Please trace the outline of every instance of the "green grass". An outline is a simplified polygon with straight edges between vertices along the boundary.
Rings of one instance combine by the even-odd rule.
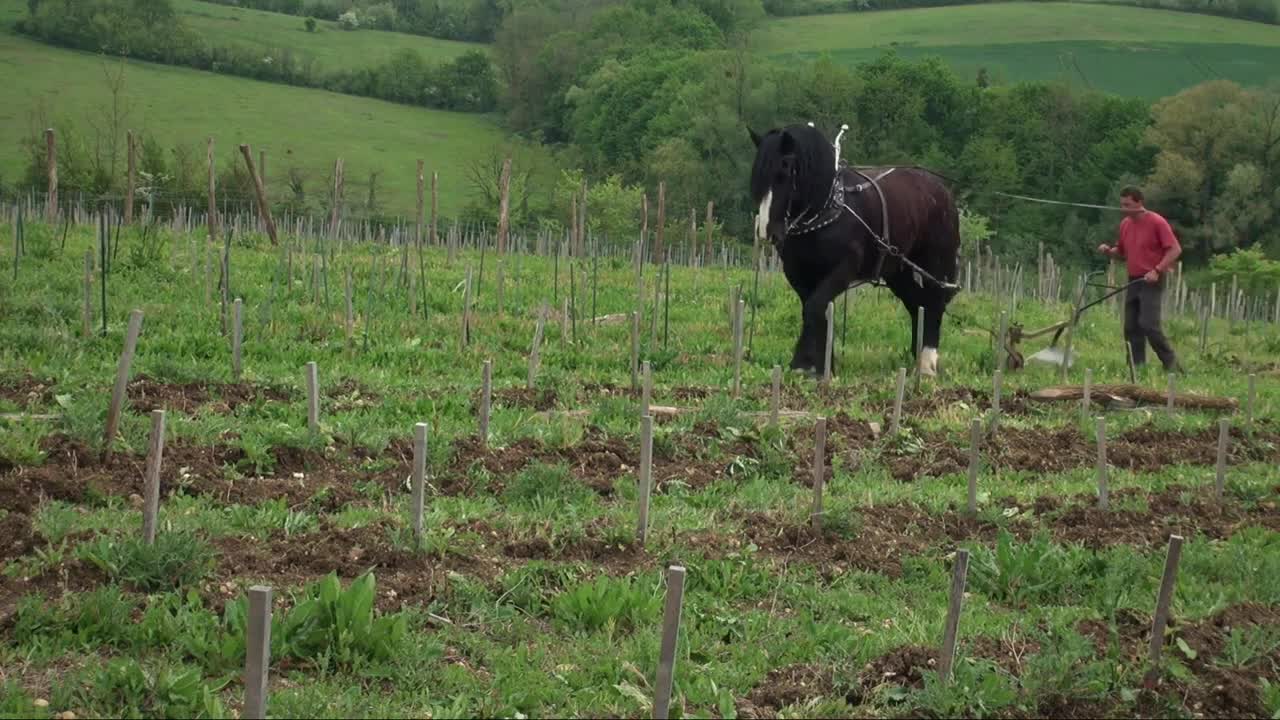
[[[426,173],[440,173],[439,211],[447,216],[461,211],[469,192],[467,170],[473,160],[488,155],[494,145],[503,142],[504,134],[491,119],[480,115],[429,110],[358,97],[261,82],[150,63],[126,62],[125,95],[133,107],[128,126],[156,136],[166,147],[178,143],[197,145],[202,158],[204,139],[213,136],[218,144],[218,162],[224,162],[241,142],[268,153],[268,187],[285,189],[289,166],[297,166],[306,173],[308,194],[321,193],[336,158],[344,158],[349,198],[363,199],[358,190],[372,170],[380,171],[380,202],[389,212],[410,216],[416,207],[415,162],[420,157],[426,161]],[[104,82],[104,60],[93,55],[44,45],[9,33],[0,33],[0,71],[6,78],[5,96],[15,101],[0,103],[0,176],[11,182],[24,164],[19,143],[39,121],[32,116],[43,111],[52,120],[69,119],[85,134],[112,98]]]
[[[430,63],[444,62],[470,50],[486,50],[488,45],[445,40],[400,33],[370,30],[344,31],[334,22],[318,21],[316,33],[307,32],[301,17],[189,0],[179,0],[174,4],[183,22],[213,45],[237,45],[289,49],[304,58],[313,58],[320,70],[327,72],[381,64],[398,51],[408,49],[416,51]]]
[[[1056,3],[994,3],[979,5],[787,18],[769,21],[757,37],[758,51],[769,55],[811,57],[826,53],[840,62],[852,64],[877,57],[885,49],[894,48],[907,57],[938,55],[964,76],[973,77],[979,67],[986,67],[996,81],[1063,79],[1116,93],[1156,98],[1218,76],[1253,85],[1269,82],[1280,59],[1280,29],[1264,24],[1178,12],[1096,4]]]
[[[770,368],[787,362],[797,323],[795,298],[779,274],[762,276],[743,399],[730,399],[730,331],[722,304],[731,286],[752,286],[745,270],[672,268],[669,341],[643,333],[642,356],[654,364],[654,402],[691,411],[656,425],[655,456],[668,472],[692,465],[715,468],[717,479],[701,489],[667,482],[653,499],[649,545],[620,552],[634,534],[635,470],[584,441],[636,447],[636,404],[586,390],[587,383],[629,384],[627,324],[588,325],[590,265],[578,267],[576,342],[553,315],[546,329],[538,386],[557,393],[556,409],[592,411],[588,417],[549,419],[499,399],[489,429],[495,454],[532,439],[548,448],[580,448],[574,462],[549,460],[514,471],[450,465],[453,443],[476,435],[474,409],[483,360],[491,360],[497,398],[522,385],[538,306],[566,292],[566,264],[519,255],[506,259],[504,313],[497,314],[494,259],[465,252],[451,264],[437,248],[427,251],[420,314],[411,318],[405,293],[386,273],[399,265],[395,250],[347,244],[329,258],[328,293],[296,277],[310,243],[295,245],[293,282],[281,283],[281,255],[247,232],[232,249],[232,291],[245,302],[244,382],[293,390],[291,400],[247,402],[231,412],[170,410],[160,531],[175,538],[145,553],[134,544],[141,513],[121,492],[76,502],[44,500],[30,513],[39,541],[0,572],[0,597],[17,590],[15,623],[0,635],[0,711],[21,715],[199,714],[239,705],[243,628],[238,602],[251,582],[270,582],[277,596],[271,714],[277,716],[643,716],[655,682],[664,563],[678,560],[688,567],[675,700],[685,717],[725,716],[781,669],[801,664],[834,674],[831,686],[811,682],[784,711],[789,716],[975,715],[1003,712],[1033,715],[1056,697],[1096,703],[1105,715],[1186,715],[1220,678],[1197,670],[1171,638],[1230,603],[1280,604],[1280,534],[1252,515],[1221,539],[1187,538],[1174,597],[1165,686],[1153,697],[1139,693],[1145,637],[1130,656],[1097,650],[1074,632],[1080,620],[1108,622],[1116,611],[1150,613],[1163,564],[1161,544],[1118,544],[1093,552],[1054,536],[1051,541],[929,538],[915,522],[885,527],[919,543],[888,548],[868,526],[903,502],[935,521],[964,501],[964,477],[954,473],[902,483],[888,476],[892,440],[851,447],[843,431],[832,432],[833,470],[825,495],[829,533],[804,548],[843,542],[901,566],[896,573],[755,546],[761,511],[785,528],[806,523],[811,492],[791,477],[812,452],[805,425],[757,430],[743,413],[766,407]],[[4,422],[0,457],[21,467],[0,473],[0,488],[33,475],[40,439],[62,433],[97,448],[128,309],[141,308],[146,317],[132,373],[167,381],[230,381],[229,354],[215,306],[204,306],[190,251],[203,235],[162,234],[162,253],[150,261],[135,253],[138,232],[126,228],[108,283],[108,333],[80,337],[81,261],[93,238],[90,228],[73,228],[64,251],[49,229],[31,222],[16,282],[7,243],[0,266],[0,388],[29,373],[51,382],[50,398],[0,402],[0,413],[35,414]],[[282,446],[346,456],[362,445],[375,463],[354,462],[334,479],[359,491],[335,508],[317,498],[240,504],[210,493],[187,497],[177,452],[214,443],[240,447],[253,459]],[[832,393],[818,392],[811,380],[786,377],[787,407],[878,420],[909,335],[901,305],[884,291],[856,291]],[[1194,318],[1168,317],[1165,326],[1190,372],[1178,382],[1183,390],[1242,397],[1246,368],[1273,373],[1278,327],[1212,322],[1210,352],[1198,354]],[[866,664],[902,645],[938,645],[954,548],[973,551],[956,684],[948,690],[927,677],[924,689],[860,687]],[[1010,529],[1048,526],[1054,511],[1017,510],[1037,496],[1066,497],[1093,490],[1087,467],[1043,475],[985,466],[979,477],[979,521]],[[997,306],[987,294],[960,293],[947,317],[939,380],[925,381],[919,394],[989,386],[992,352],[980,328],[991,324]],[[368,477],[392,461],[387,445],[405,443],[415,422],[430,423],[426,538],[417,552],[408,530],[409,497],[398,473],[388,487]],[[1214,469],[1194,464],[1110,475],[1118,523],[1167,486],[1204,498]],[[1073,339],[1080,363],[1104,383],[1125,377],[1117,312],[1104,306],[1087,313]],[[338,612],[304,626],[306,587],[338,567],[346,597],[366,564],[375,564],[377,612]],[[1277,502],[1273,462],[1231,465],[1225,506],[1232,513]],[[1180,435],[1215,427],[1213,412],[1107,412],[1110,433],[1140,426]],[[595,314],[628,312],[635,304],[635,273],[627,260],[601,259]],[[1002,429],[1073,430],[1079,408],[1066,402],[1004,417]],[[958,438],[983,408],[956,402],[926,417],[907,417],[908,432],[941,431]],[[235,542],[244,554],[218,558],[209,574],[172,575],[176,589],[151,590],[164,567],[182,566],[198,549]],[[65,596],[51,580],[75,558],[96,558],[117,577]],[[320,432],[306,430],[302,367],[317,361],[322,391],[354,381],[359,389],[323,398]],[[1260,376],[1257,415],[1271,443],[1280,413],[1280,385]],[[470,267],[476,283],[473,344],[458,348],[461,284]],[[129,409],[115,447],[122,456],[145,448],[150,419]],[[998,670],[979,657],[982,641],[1022,643],[1018,668]],[[1036,364],[1004,379],[1008,394],[1057,382],[1052,369]],[[1034,328],[1065,316],[1067,308],[1022,301],[1014,318]],[[509,541],[597,552],[530,560],[504,549]],[[341,277],[349,268],[355,279],[356,336],[347,345]],[[1235,651],[1248,685],[1268,672],[1242,637]],[[578,460],[599,469],[611,494],[584,485]],[[251,481],[242,463],[221,468],[235,489]],[[274,567],[286,550],[310,559],[304,569]],[[372,644],[349,627],[379,624],[387,630]],[[20,591],[25,576],[43,577],[46,597]],[[704,400],[676,395],[685,386],[706,389]],[[299,480],[285,475],[265,482],[278,488]],[[1270,653],[1265,632],[1250,642]],[[469,490],[435,493],[465,480]],[[1156,371],[1141,382],[1164,386]]]

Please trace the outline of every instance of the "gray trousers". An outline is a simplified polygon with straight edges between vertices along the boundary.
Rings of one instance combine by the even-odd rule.
[[[1177,366],[1175,352],[1161,329],[1162,298],[1165,287],[1165,275],[1155,284],[1143,281],[1130,286],[1126,292],[1124,322],[1125,337],[1129,344],[1134,365],[1141,366],[1146,362],[1146,344],[1149,343],[1164,366],[1166,370],[1172,370]]]

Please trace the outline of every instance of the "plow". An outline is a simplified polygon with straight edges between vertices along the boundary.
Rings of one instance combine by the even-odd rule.
[[[1085,311],[1127,290],[1131,286],[1144,280],[1139,278],[1117,287],[1094,282],[1095,276],[1103,275],[1104,271],[1094,271],[1087,274],[1073,303],[1070,316],[1066,319],[1035,330],[1026,330],[1020,323],[1010,323],[1001,341],[1007,358],[1006,370],[1017,370],[1022,368],[1027,360],[1043,362],[1059,366],[1071,367],[1072,361],[1069,339],[1065,347],[1060,348],[1058,344],[1066,330],[1074,328]],[[1052,338],[1048,346],[1025,358],[1020,347],[1022,342],[1042,337],[1051,333]],[[1109,291],[1091,301],[1084,303],[1085,295],[1090,287],[1102,287]]]

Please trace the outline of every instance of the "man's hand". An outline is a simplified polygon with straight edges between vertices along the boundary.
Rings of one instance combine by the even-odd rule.
[[[1107,255],[1111,255],[1111,247],[1107,244],[1103,243],[1098,246],[1098,251],[1102,254]]]
[[[1154,284],[1158,282],[1160,277],[1160,273],[1154,269],[1145,274],[1144,278],[1147,283]]]

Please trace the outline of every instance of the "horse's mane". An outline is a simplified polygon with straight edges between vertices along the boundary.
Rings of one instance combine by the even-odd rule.
[[[804,124],[797,124],[769,131],[761,140],[752,173],[751,184],[752,195],[758,203],[772,187],[784,154],[794,155],[796,168],[796,196],[791,199],[792,209],[797,212],[820,208],[829,197],[835,174],[835,153],[831,142],[817,129]]]

